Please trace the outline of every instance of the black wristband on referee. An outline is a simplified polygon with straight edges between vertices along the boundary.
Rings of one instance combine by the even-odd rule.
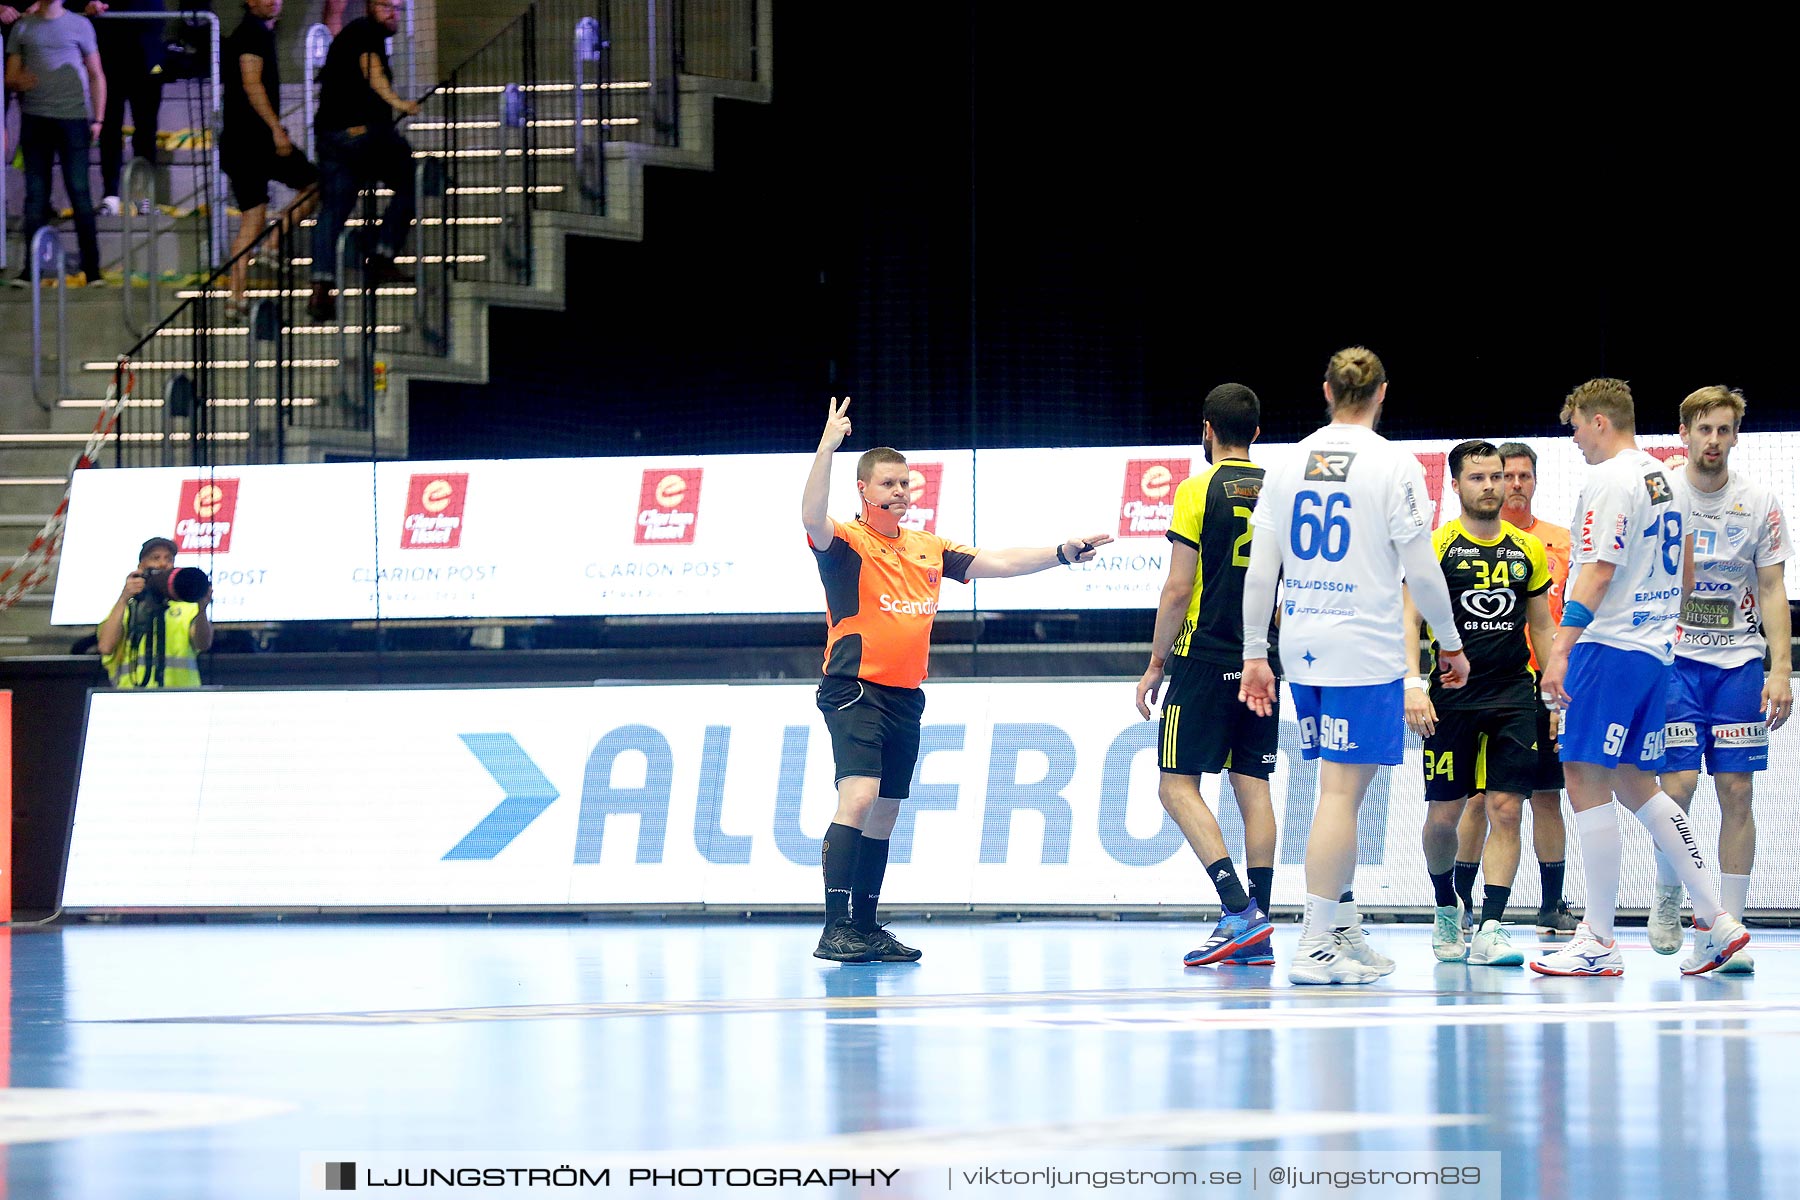
[[[1072,565],[1069,559],[1065,556],[1064,549],[1064,544],[1058,544],[1056,547],[1056,556],[1060,564],[1067,566]]]

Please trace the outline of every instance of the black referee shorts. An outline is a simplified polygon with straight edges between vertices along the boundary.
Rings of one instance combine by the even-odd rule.
[[[835,765],[834,782],[853,776],[880,778],[879,796],[894,799],[907,799],[919,751],[921,721],[925,703],[923,689],[894,687],[854,678],[824,676],[815,696],[831,738]]]
[[[1173,656],[1169,660],[1167,690],[1162,703],[1159,763],[1162,772],[1185,775],[1213,774],[1228,771],[1257,779],[1269,779],[1276,763],[1279,740],[1279,692],[1275,710],[1267,717],[1259,717],[1238,699],[1242,664],[1230,666]]]
[[[1531,710],[1521,708],[1440,711],[1433,736],[1424,740],[1425,799],[1429,802],[1457,801],[1482,791],[1529,796],[1538,770],[1537,722]]]

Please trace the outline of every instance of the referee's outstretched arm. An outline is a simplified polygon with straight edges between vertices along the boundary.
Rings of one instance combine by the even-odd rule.
[[[1104,532],[1072,538],[1058,545],[1047,547],[1018,547],[1000,550],[979,550],[967,570],[967,578],[999,578],[1031,574],[1059,565],[1070,565],[1091,560],[1099,547],[1115,539]]]

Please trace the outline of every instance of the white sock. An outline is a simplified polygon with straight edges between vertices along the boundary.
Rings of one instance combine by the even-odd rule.
[[[1739,875],[1729,874],[1721,874],[1720,894],[1721,904],[1725,911],[1741,921],[1745,912],[1750,875],[1746,874]]]
[[[1333,929],[1332,923],[1339,903],[1335,898],[1320,897],[1309,893],[1305,896],[1305,902],[1301,935],[1301,941],[1327,937]]]
[[[1586,887],[1585,923],[1595,935],[1606,941],[1613,940],[1621,857],[1621,841],[1614,805],[1610,802],[1595,808],[1575,812],[1574,821],[1583,856],[1583,868]]]
[[[1710,927],[1722,910],[1718,893],[1705,867],[1704,858],[1686,815],[1666,793],[1659,791],[1636,812],[1637,819],[1650,833],[1658,848],[1667,856],[1691,900],[1696,921]]]
[[[1354,900],[1349,901],[1338,901],[1335,905],[1335,914],[1332,918],[1330,923],[1332,930],[1342,930],[1356,927],[1360,925],[1360,915]]]
[[[1656,886],[1661,887],[1676,887],[1681,885],[1681,881],[1672,862],[1659,846],[1654,850],[1656,869]]]

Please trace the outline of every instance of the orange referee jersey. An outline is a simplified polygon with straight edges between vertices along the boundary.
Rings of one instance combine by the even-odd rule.
[[[1537,520],[1528,528],[1517,526],[1523,532],[1543,543],[1552,582],[1547,593],[1553,625],[1560,625],[1565,598],[1564,591],[1571,559],[1571,535],[1569,530],[1542,520]],[[1534,649],[1530,665],[1534,671],[1539,669]]]
[[[860,520],[847,524],[833,520],[834,540],[824,552],[812,547],[826,595],[829,629],[823,669],[825,675],[857,678],[893,687],[917,688],[926,677],[932,620],[937,610],[941,581],[946,577],[965,583],[977,550],[925,532],[903,529],[894,537],[887,537]]]

